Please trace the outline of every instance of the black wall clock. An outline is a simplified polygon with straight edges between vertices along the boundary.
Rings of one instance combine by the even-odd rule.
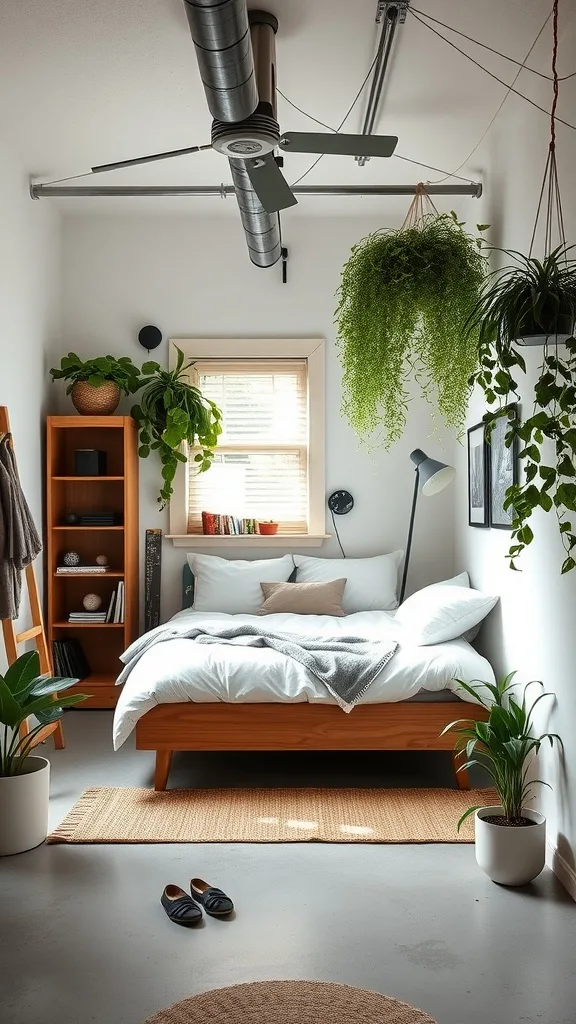
[[[343,515],[349,513],[354,506],[354,499],[350,492],[342,489],[332,493],[328,499],[328,506],[331,512],[338,515]]]

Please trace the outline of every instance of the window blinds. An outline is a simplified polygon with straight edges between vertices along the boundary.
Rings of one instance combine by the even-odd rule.
[[[223,412],[223,429],[211,469],[198,476],[192,457],[189,462],[188,497],[188,532],[202,532],[201,511],[244,518],[279,521],[280,532],[306,533],[308,528],[308,422],[307,367],[305,361],[237,362],[197,363],[195,368],[198,385],[205,396],[215,402]]]

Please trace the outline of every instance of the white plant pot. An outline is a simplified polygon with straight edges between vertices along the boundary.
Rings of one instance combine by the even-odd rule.
[[[50,764],[44,757],[30,756],[24,761],[24,773],[14,776],[0,778],[0,856],[20,853],[38,846],[45,841],[48,829],[49,788],[50,776]]]
[[[504,814],[501,805],[483,807],[475,812],[475,839],[476,859],[479,866],[493,881],[503,885],[520,886],[529,883],[541,872],[545,864],[546,820],[542,814],[530,808],[522,808],[522,815],[537,823],[531,826],[515,827],[494,824],[484,821],[484,817]]]

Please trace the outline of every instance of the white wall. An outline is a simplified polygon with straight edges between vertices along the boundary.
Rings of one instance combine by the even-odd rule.
[[[0,307],[2,319],[0,335],[0,404],[8,406],[22,484],[38,528],[42,527],[43,483],[41,454],[43,446],[45,404],[49,384],[45,351],[59,332],[60,258],[59,216],[48,205],[30,200],[27,176],[19,159],[11,150],[3,130],[3,142],[0,157],[0,222],[2,226],[2,244],[0,248]],[[39,558],[37,565],[37,578],[42,584],[42,564]],[[23,601],[22,621],[26,621],[27,607]],[[4,651],[0,644],[0,662]]]
[[[356,438],[340,416],[340,368],[336,357],[333,315],[340,271],[353,243],[378,226],[373,219],[293,218],[285,228],[290,251],[287,285],[281,284],[279,267],[264,272],[250,265],[237,216],[206,218],[187,216],[66,216],[63,226],[63,350],[72,348],[84,356],[103,353],[128,354],[137,362],[147,357],[136,341],[139,328],[149,322],[161,327],[164,337],[205,336],[324,336],[327,340],[327,493],[344,486],[356,496],[355,511],[338,521],[347,554],[366,555],[404,547],[414,474],[407,454],[418,445],[444,461],[452,461],[452,439],[444,446],[433,436],[428,407],[421,401],[412,402],[410,422],[404,438],[389,455],[379,452],[372,458],[358,447]],[[452,513],[453,495],[447,491],[432,499],[423,499],[414,540],[411,590],[451,574],[453,566]],[[158,464],[151,458],[141,465],[141,547],[146,527],[162,526],[167,532],[167,517],[157,512]],[[186,555],[166,541],[163,552],[163,616],[175,612],[180,596],[180,570]],[[339,552],[334,538],[312,554],[336,556]],[[266,557],[267,551],[253,548],[249,557]],[[167,354],[164,342],[158,357],[166,361]],[[239,557],[237,550],[220,551],[230,557]]]
[[[563,554],[554,514],[536,513],[533,519],[535,540],[519,561],[520,572],[510,571],[505,555],[511,538],[508,531],[468,528],[465,453],[459,452],[456,513],[456,564],[469,568],[475,586],[501,595],[500,603],[483,630],[481,645],[500,675],[517,669],[519,683],[538,678],[557,696],[550,716],[539,714],[537,725],[561,733],[565,747],[565,764],[562,770],[557,754],[543,748],[539,772],[554,788],[542,791],[543,807],[549,821],[549,839],[571,868],[576,855],[576,695],[575,676],[576,654],[576,572],[560,577]],[[497,244],[526,252],[529,246],[548,143],[548,119],[519,100],[512,98],[489,136],[485,154],[487,169],[486,207],[482,219],[492,224],[492,239]],[[558,125],[559,160],[568,242],[574,242],[576,233],[576,205],[573,188],[576,133]],[[521,409],[527,416],[531,409],[531,394],[542,350],[525,350],[528,372],[522,386]],[[561,114],[570,121],[574,112],[574,86],[567,82]],[[471,404],[470,424],[478,422],[486,409],[478,393]],[[568,32],[562,41],[565,55],[573,53],[576,34],[573,21],[571,46]],[[545,85],[539,94],[531,92],[545,107],[549,101],[549,88]],[[576,874],[572,890],[576,898]]]

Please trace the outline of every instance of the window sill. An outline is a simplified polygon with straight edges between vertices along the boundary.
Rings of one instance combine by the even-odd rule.
[[[186,548],[192,550],[199,548],[222,547],[279,547],[284,548],[319,547],[332,536],[328,534],[314,534],[278,533],[274,535],[256,535],[252,534],[228,535],[210,535],[198,534],[176,535],[167,535],[166,539],[171,540],[175,547]]]

